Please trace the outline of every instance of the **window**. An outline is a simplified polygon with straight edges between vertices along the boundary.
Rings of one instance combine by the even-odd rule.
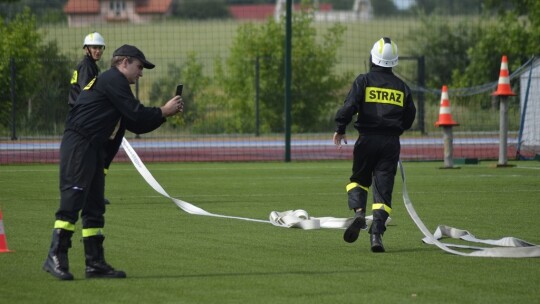
[[[126,9],[126,5],[125,1],[115,0],[111,0],[110,3],[110,10],[113,11],[116,16],[118,16],[122,15],[123,11],[127,10]]]

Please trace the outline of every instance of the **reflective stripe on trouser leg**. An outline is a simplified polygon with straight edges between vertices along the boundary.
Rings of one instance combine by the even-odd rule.
[[[366,208],[368,193],[368,187],[361,186],[361,185],[355,182],[347,184],[346,188],[348,195],[348,205],[350,209],[361,209],[365,210]]]
[[[384,233],[386,229],[386,225],[385,224],[392,210],[390,207],[384,204],[378,203],[374,203],[372,207],[373,215],[373,220],[369,233],[376,234],[384,234]]]
[[[373,181],[373,202],[376,203],[384,204],[391,208],[392,206],[392,195],[394,184],[395,172],[394,168],[395,166],[394,162],[384,162],[380,164],[378,169],[374,172]]]
[[[54,224],[54,229],[61,229],[73,232],[75,229],[75,225],[69,222],[60,220],[56,220]]]
[[[98,235],[103,235],[102,228],[83,228],[82,231],[82,237],[90,237]]]
[[[386,212],[388,214],[390,214],[392,210],[392,208],[382,203],[375,203],[372,205],[372,209],[373,211],[378,210],[382,210]]]

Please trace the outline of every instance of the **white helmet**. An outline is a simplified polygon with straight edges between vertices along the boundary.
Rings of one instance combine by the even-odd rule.
[[[395,67],[398,63],[398,48],[396,44],[388,38],[384,37],[377,41],[373,46],[371,53],[371,59],[372,63],[379,66],[388,67]]]
[[[104,39],[101,34],[97,33],[99,32],[94,32],[87,35],[84,40],[83,47],[83,48],[87,46],[88,45],[99,45],[105,47],[105,43]]]

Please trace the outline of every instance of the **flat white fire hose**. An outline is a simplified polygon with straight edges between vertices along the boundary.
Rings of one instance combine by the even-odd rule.
[[[414,208],[407,192],[404,168],[400,160],[399,164],[402,180],[402,188],[404,204],[411,218],[424,235],[423,243],[432,244],[449,253],[464,256],[487,257],[509,257],[513,258],[540,257],[540,246],[535,245],[512,237],[506,237],[499,240],[486,240],[478,239],[467,231],[445,226],[439,226],[433,235],[430,232],[418,216]],[[446,244],[439,241],[444,236],[456,239],[460,239],[471,242],[480,243],[506,247],[476,247],[464,245],[460,245]],[[451,249],[448,247],[456,247],[476,250],[468,253]]]
[[[409,198],[406,187],[404,170],[400,160],[399,165],[403,183],[403,199],[408,212],[415,223],[425,236],[423,240],[426,244],[433,244],[447,252],[463,256],[494,257],[540,257],[540,246],[535,245],[512,237],[507,237],[500,240],[487,240],[477,239],[467,231],[445,226],[439,226],[434,234],[430,233],[416,213]],[[268,220],[253,219],[244,217],[230,216],[211,213],[189,203],[170,196],[154,178],[127,140],[123,137],[122,147],[137,170],[149,185],[157,192],[170,199],[181,209],[190,214],[242,220],[255,222],[270,223],[275,226],[289,228],[298,228],[307,230],[324,228],[343,229],[349,226],[353,218],[317,217],[312,217],[304,210],[290,210],[282,212],[272,211]],[[467,241],[507,247],[501,248],[489,248],[447,244],[437,241],[443,237],[459,238]],[[465,253],[448,248],[457,247],[476,250],[469,253]],[[372,220],[372,216],[366,216],[368,227]],[[388,218],[386,225],[392,219]]]

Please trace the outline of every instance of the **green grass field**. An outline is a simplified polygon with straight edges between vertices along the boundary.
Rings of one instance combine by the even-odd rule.
[[[40,269],[47,253],[55,211],[58,205],[58,165],[16,165],[0,167],[0,206],[9,247],[13,252],[0,254],[0,303],[357,303],[539,303],[540,259],[476,258],[452,255],[421,242],[422,235],[407,214],[402,201],[401,180],[396,178],[393,219],[384,238],[386,254],[372,254],[366,233],[355,244],[342,241],[342,230],[326,229],[308,231],[275,227],[269,224],[191,215],[185,213],[149,187],[130,163],[114,163],[107,178],[107,196],[111,201],[106,214],[105,245],[107,262],[127,272],[129,278],[122,280],[84,280],[84,263],[79,222],[70,255],[70,267],[76,279],[71,282],[58,281]],[[304,208],[313,216],[347,217],[345,185],[350,173],[350,163],[346,161],[332,162],[254,163],[202,163],[148,164],[148,168],[171,196],[190,202],[212,213],[261,219],[267,219],[270,212]],[[496,239],[510,235],[539,245],[540,161],[512,162],[516,167],[495,169],[490,162],[463,166],[458,170],[440,170],[440,162],[405,163],[408,192],[419,215],[431,231],[441,224],[468,230],[479,238]]]

